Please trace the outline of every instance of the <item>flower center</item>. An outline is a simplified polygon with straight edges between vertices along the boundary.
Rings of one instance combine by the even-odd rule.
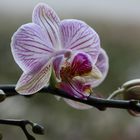
[[[63,66],[60,71],[60,76],[63,82],[64,80],[65,82],[69,80],[67,79],[71,79],[75,76],[71,74],[71,70],[70,63],[66,62],[65,65],[67,66]]]

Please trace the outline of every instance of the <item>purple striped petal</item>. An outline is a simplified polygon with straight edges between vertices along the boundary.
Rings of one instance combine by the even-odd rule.
[[[59,88],[64,91],[68,93],[68,94],[77,98],[86,99],[90,94],[90,85],[87,85],[83,83],[79,80],[80,81],[76,80],[73,80],[65,82],[61,82],[58,84],[58,88]]]
[[[12,38],[11,46],[12,50],[12,53],[16,62],[21,68],[24,72],[34,71],[38,71],[38,69],[42,67],[45,63],[46,64],[50,56],[53,52],[53,49],[51,45],[48,40],[47,36],[45,35],[43,30],[37,25],[33,23],[28,23],[30,24],[26,24],[20,27],[15,33]]]
[[[60,20],[59,18],[53,9],[47,5],[43,3],[39,3],[34,9],[32,17],[32,21],[37,24],[41,27],[45,29],[47,36],[48,34],[49,40],[52,44],[53,47],[60,47],[60,38],[59,40],[60,36],[59,29]]]
[[[108,72],[109,66],[108,57],[106,53],[102,48],[101,51],[98,57],[96,64],[95,64],[98,69],[99,69],[102,74],[102,77],[99,79],[93,81],[92,83],[93,87],[97,87],[105,78]]]
[[[49,61],[41,70],[36,73],[23,73],[18,82],[16,86],[16,91],[21,94],[24,95],[28,95],[33,94],[37,92],[42,88],[45,86],[48,86],[51,74],[51,61]]]
[[[87,109],[91,109],[93,107],[89,105],[88,105],[78,102],[68,99],[65,99],[64,97],[64,101],[70,106],[76,109],[83,110]]]
[[[100,49],[100,40],[98,34],[90,27],[85,23],[79,20],[75,20],[74,19],[70,20],[63,20],[61,23],[60,28],[61,26],[62,43],[64,47],[64,48],[68,49],[72,49],[74,51],[79,51],[87,53],[92,56],[92,62],[95,63],[97,59]]]

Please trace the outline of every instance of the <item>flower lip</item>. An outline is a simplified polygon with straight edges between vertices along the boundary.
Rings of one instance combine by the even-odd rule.
[[[86,74],[90,72],[91,72],[92,68],[92,62],[90,56],[89,56],[85,53],[80,53],[82,52],[78,53],[74,56],[74,57],[71,64],[71,74],[75,76],[78,76]]]
[[[67,80],[67,82],[63,81],[65,82],[61,82],[57,85],[58,87],[58,88],[62,89],[68,93],[70,95],[75,97],[76,98],[86,99],[84,100],[88,99],[87,98],[91,93],[91,89],[90,85],[80,82],[82,81],[72,80]]]
[[[73,60],[69,60],[64,63],[60,71],[60,75],[62,79],[62,81],[65,80],[63,81],[67,81],[67,79],[71,79],[77,76],[90,76],[96,79],[98,79],[102,77],[102,75],[100,71],[97,67],[93,65],[91,60],[90,56],[87,55],[87,54],[79,52],[80,53],[75,54],[72,59]]]
[[[73,58],[69,59],[71,60],[68,59],[65,61],[60,71],[60,76],[62,79],[62,81],[67,81],[67,79],[72,79],[73,77],[80,76],[84,75],[91,72],[92,68],[92,64],[87,55],[88,54],[82,53],[78,53],[74,55]]]
[[[80,98],[85,99],[89,96],[92,90],[91,89],[91,85],[88,81],[86,77],[88,77],[92,79],[95,78],[99,78],[101,77],[101,73],[96,66],[93,66],[90,56],[85,53],[81,52],[74,54],[72,58],[67,60],[63,63],[61,68],[60,70],[60,74],[61,82],[60,82],[58,87],[66,91],[71,95],[77,97],[75,98]]]

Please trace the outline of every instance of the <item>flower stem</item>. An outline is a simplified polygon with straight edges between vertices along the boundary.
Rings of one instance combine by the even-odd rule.
[[[137,103],[140,101],[136,100],[118,100],[110,99],[115,96],[119,93],[121,93],[121,90],[119,91],[114,92],[111,96],[112,97],[106,98],[108,99],[98,98],[93,96],[89,96],[87,100],[79,99],[72,96],[71,96],[65,92],[60,90],[56,88],[53,88],[49,86],[50,87],[45,87],[41,90],[40,91],[40,92],[45,93],[49,93],[51,94],[60,96],[66,98],[76,101],[78,101],[82,103],[90,105],[97,108],[98,109],[103,111],[104,110],[107,108],[114,108],[125,109],[129,109],[140,112],[140,104]],[[0,85],[0,89],[4,91],[5,95],[5,97],[11,97],[9,96],[19,95],[15,90],[15,85]]]
[[[13,119],[0,119],[0,124],[9,125],[19,126],[23,131],[26,136],[27,140],[35,140],[35,138],[31,135],[29,133],[26,126],[29,125],[31,125],[32,129],[33,132],[37,134],[43,134],[44,132],[44,128],[41,126],[37,124],[27,120],[19,120],[15,119],[17,120]]]
[[[43,93],[48,93],[59,96],[61,97],[70,99],[76,101],[93,106],[102,111],[106,110],[106,108],[112,108],[127,109],[135,111],[140,112],[140,105],[138,100],[117,100],[111,99],[117,95],[122,93],[123,91],[123,89],[119,89],[115,91],[106,99],[96,97],[92,96],[90,96],[85,100],[73,97],[74,96],[71,96],[65,92],[51,86],[47,87],[46,87],[39,91]],[[26,127],[28,124],[32,126],[32,131],[37,134],[43,134],[44,129],[43,128],[43,127],[35,123],[33,123],[27,120],[14,120],[4,119],[0,119],[0,124],[13,125],[18,126],[22,129],[25,134],[27,139],[30,140],[35,140],[35,138],[31,135],[28,132]],[[15,96],[16,95],[21,95],[17,93],[15,89],[15,85],[0,85],[0,102],[4,101],[7,97]]]
[[[122,94],[124,91],[124,89],[122,88],[118,88],[120,89],[116,90],[110,95],[109,96],[107,99],[109,100],[117,96],[118,95]]]

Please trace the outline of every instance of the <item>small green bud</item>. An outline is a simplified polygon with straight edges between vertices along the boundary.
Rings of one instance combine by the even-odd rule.
[[[44,134],[44,127],[42,127],[42,126],[35,123],[36,124],[34,124],[32,129],[34,133],[42,135]]]

